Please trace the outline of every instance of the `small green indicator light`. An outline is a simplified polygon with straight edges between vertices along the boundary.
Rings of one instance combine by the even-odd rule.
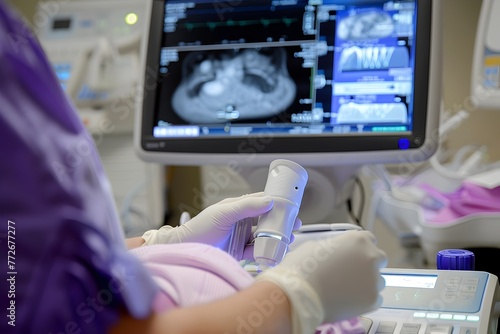
[[[135,13],[128,13],[125,18],[125,22],[129,25],[133,25],[137,23],[138,21],[138,15]]]

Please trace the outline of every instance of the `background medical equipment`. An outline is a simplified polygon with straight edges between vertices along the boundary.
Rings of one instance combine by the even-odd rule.
[[[442,334],[493,334],[497,333],[498,319],[500,312],[500,287],[496,276],[486,272],[477,271],[419,269],[389,269],[382,269],[382,274],[386,282],[386,286],[382,292],[383,300],[382,306],[378,309],[361,317],[367,334],[377,333]]]
[[[465,216],[450,222],[433,223],[429,221],[424,217],[423,208],[419,203],[404,201],[394,198],[390,191],[379,189],[377,191],[377,213],[388,226],[399,236],[406,234],[416,236],[419,244],[424,251],[426,262],[419,265],[424,266],[435,266],[435,257],[438,251],[448,248],[500,248],[500,241],[498,237],[500,234],[500,213],[487,213]]]
[[[260,270],[279,264],[288,250],[295,221],[297,217],[308,177],[307,171],[300,165],[288,160],[279,159],[272,162],[269,167],[269,173],[264,191],[264,195],[272,197],[274,202],[273,208],[268,212],[259,217],[254,235],[254,255],[255,261]]]
[[[140,77],[144,74],[140,65],[143,55],[143,42],[148,33],[148,2],[140,0],[74,0],[61,2],[41,1],[38,6],[38,17],[44,17],[48,24],[38,25],[38,37],[48,56],[63,87],[76,106],[84,123],[94,139],[113,190],[114,196],[126,234],[131,236],[140,234],[146,230],[163,225],[166,211],[164,167],[160,165],[145,163],[137,158],[133,148],[132,136],[135,108],[139,90],[145,86],[138,86]]]
[[[496,0],[483,0],[477,30],[473,59],[471,87],[472,102],[477,108],[493,109],[500,110],[500,37],[498,33],[500,29],[500,23],[498,19],[500,12],[500,1]]]
[[[364,227],[372,231],[375,217],[380,218],[402,242],[407,242],[404,246],[413,251],[421,249],[424,257],[416,257],[413,266],[423,268],[436,266],[436,254],[441,250],[450,248],[483,249],[500,249],[500,203],[500,198],[496,199],[493,191],[486,190],[496,188],[500,179],[498,172],[500,166],[498,162],[487,162],[487,149],[471,145],[465,146],[459,150],[450,158],[446,156],[446,140],[450,132],[460,130],[460,124],[467,120],[469,114],[463,110],[454,115],[444,119],[439,131],[440,147],[437,153],[427,161],[418,165],[396,166],[391,172],[381,165],[364,168],[365,177],[370,180],[369,174],[374,173],[377,177],[366,183],[365,189],[367,198],[371,198],[371,202],[365,205],[373,207],[364,213]],[[454,202],[463,206],[459,213],[452,215],[450,210],[456,203],[449,203],[446,196],[455,196]],[[488,266],[479,269],[498,274],[500,267],[493,262]],[[480,193],[467,195],[467,191],[473,187],[485,189]],[[481,203],[471,203],[475,199],[457,198],[460,194],[477,198]],[[444,215],[439,213],[449,211],[447,220]],[[477,182],[477,187],[471,182]],[[490,197],[485,197],[488,191]]]
[[[262,188],[266,180],[268,164],[275,159],[288,159],[299,163],[308,170],[309,178],[300,215],[304,223],[344,222],[348,220],[343,191],[351,186],[348,181],[363,163],[413,161],[428,158],[438,146],[431,134],[438,124],[441,83],[439,1],[333,1],[328,3],[260,1],[257,7],[254,2],[240,2],[222,10],[200,1],[173,2],[156,0],[152,2],[151,30],[146,67],[158,69],[148,79],[158,83],[157,89],[144,91],[144,103],[136,121],[135,142],[140,157],[147,161],[180,165],[218,166],[217,176],[221,174],[230,179],[239,175],[253,187]],[[210,205],[227,196],[226,187],[219,187],[214,195],[207,196]],[[345,34],[351,24],[367,25],[357,35]],[[295,94],[291,100],[276,92],[290,91],[293,82]],[[239,188],[240,195],[247,190]]]

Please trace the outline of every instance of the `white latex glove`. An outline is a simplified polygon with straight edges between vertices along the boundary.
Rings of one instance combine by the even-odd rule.
[[[324,323],[330,323],[355,317],[378,308],[382,302],[381,291],[385,286],[385,281],[380,272],[380,268],[385,267],[387,263],[386,254],[376,246],[376,239],[370,231],[347,231],[342,234],[320,240],[308,241],[286,255],[279,265],[260,274],[255,280],[272,282],[280,287],[289,298],[292,311],[292,334],[313,334],[316,327]]]
[[[206,208],[193,218],[185,222],[189,217],[184,214],[181,217],[181,225],[174,228],[170,226],[164,226],[157,230],[151,230],[144,233],[143,238],[146,241],[144,245],[161,244],[167,244],[185,242],[196,242],[208,244],[215,246],[227,251],[228,243],[234,224],[244,219],[250,224],[257,221],[258,217],[271,209],[273,205],[273,201],[271,197],[265,196],[263,192],[259,192],[235,198],[229,198],[221,201]],[[244,256],[251,256],[252,252],[250,251],[251,245],[248,245],[244,252]],[[301,225],[301,221],[297,220],[294,225],[294,229],[298,229]],[[252,234],[248,232],[248,237],[251,238]],[[255,218],[254,220],[245,218]]]

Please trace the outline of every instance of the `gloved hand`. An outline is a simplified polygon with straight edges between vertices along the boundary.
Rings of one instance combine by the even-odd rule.
[[[186,219],[186,214],[181,215],[181,225],[174,228],[170,226],[165,226],[157,230],[151,230],[144,233],[143,238],[146,241],[144,245],[159,244],[167,244],[185,242],[196,242],[208,244],[215,246],[227,251],[230,236],[234,225],[238,222],[242,220],[251,225],[256,223],[259,216],[270,210],[273,205],[273,201],[271,197],[265,196],[263,192],[259,192],[235,198],[229,198],[221,201],[206,208],[193,218],[184,223],[182,221]],[[243,258],[248,259],[254,258],[251,243],[244,251]],[[301,222],[298,218],[294,225],[294,230],[300,228]],[[252,238],[251,226],[249,226],[248,238]]]
[[[291,252],[287,254],[279,265],[260,274],[255,280],[272,282],[280,287],[289,298],[292,311],[292,334],[314,333],[316,327],[324,323],[330,323],[351,318],[376,309],[381,305],[382,299],[380,292],[385,286],[385,280],[381,275],[379,269],[386,266],[387,262],[386,254],[376,246],[375,236],[369,231],[347,231],[339,235],[304,243]]]

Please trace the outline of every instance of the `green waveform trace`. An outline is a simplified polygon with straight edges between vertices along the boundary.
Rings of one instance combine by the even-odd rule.
[[[241,27],[255,25],[261,25],[267,28],[268,27],[273,24],[278,24],[283,23],[288,27],[299,20],[295,18],[283,18],[281,19],[265,19],[245,20],[241,20],[237,21],[233,20],[221,21],[202,22],[196,23],[184,23],[183,25],[186,30],[191,31],[195,29],[204,28],[208,28],[212,31],[219,27],[232,27],[239,26]]]

